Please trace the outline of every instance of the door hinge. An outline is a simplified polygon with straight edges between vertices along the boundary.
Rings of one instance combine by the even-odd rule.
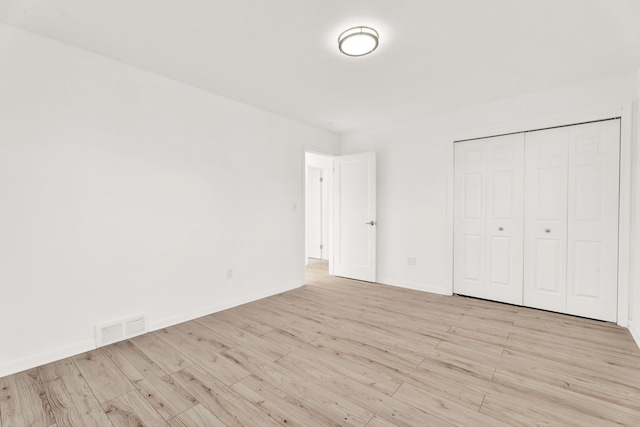
[[[323,245],[321,243],[320,245],[320,249],[322,250],[323,249]]]
[[[323,177],[320,177],[319,181],[320,179],[320,182],[322,182],[324,181]]]

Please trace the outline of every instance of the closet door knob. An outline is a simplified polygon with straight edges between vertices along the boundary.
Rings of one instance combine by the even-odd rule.
[[[546,233],[550,233],[551,230],[548,228],[546,229],[545,230]]]
[[[498,229],[499,231],[503,231],[503,227],[499,227]]]

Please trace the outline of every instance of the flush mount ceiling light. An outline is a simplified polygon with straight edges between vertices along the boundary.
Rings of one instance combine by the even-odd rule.
[[[363,26],[358,26],[346,30],[338,37],[339,50],[346,55],[351,56],[361,56],[366,55],[374,51],[378,47],[379,39],[379,35],[377,31],[369,27]]]

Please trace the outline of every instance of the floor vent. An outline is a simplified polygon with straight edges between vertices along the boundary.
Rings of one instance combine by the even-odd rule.
[[[147,323],[145,314],[131,317],[103,324],[97,325],[95,329],[96,333],[96,347],[101,347],[139,335],[143,334],[148,331],[146,327]]]

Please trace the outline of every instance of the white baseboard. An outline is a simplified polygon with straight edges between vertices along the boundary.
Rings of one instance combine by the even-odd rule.
[[[296,284],[269,289],[265,291],[259,292],[233,300],[225,302],[204,308],[188,313],[156,321],[149,324],[149,332],[172,326],[181,323],[231,308],[285,292],[301,287],[301,284]]]
[[[89,351],[95,349],[95,339],[92,337],[91,339],[82,341],[71,345],[35,355],[29,356],[0,365],[0,377],[11,375],[20,372],[39,366]]]
[[[92,335],[91,339],[82,341],[65,347],[35,355],[22,358],[18,360],[0,364],[0,378],[42,365],[73,356],[92,350],[96,348],[96,341]],[[295,284],[271,289],[233,300],[205,308],[186,314],[175,316],[158,321],[149,324],[149,332],[167,327],[220,311],[224,310],[284,292],[301,287],[301,284]]]
[[[377,282],[382,284],[409,289],[444,295],[453,295],[445,287],[436,285],[406,281],[397,280],[384,277],[377,278]]]
[[[630,321],[628,327],[629,330],[631,334],[639,348],[640,348],[640,325],[638,321],[637,320],[635,321]]]

